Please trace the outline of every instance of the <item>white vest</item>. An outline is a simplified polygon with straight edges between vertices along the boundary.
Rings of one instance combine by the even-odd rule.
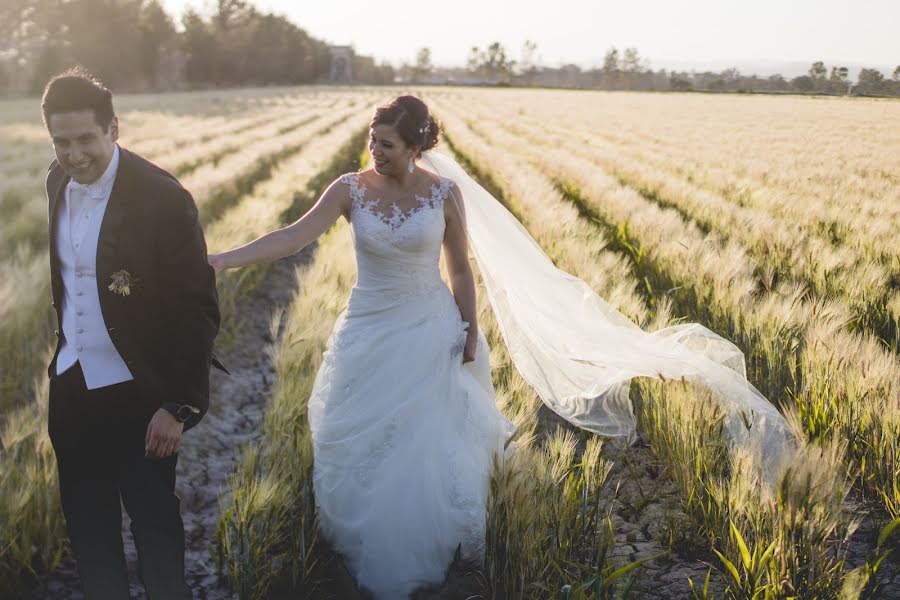
[[[60,261],[60,272],[64,290],[62,302],[62,326],[64,341],[57,358],[56,372],[61,375],[79,361],[89,390],[132,380],[132,375],[110,339],[101,309],[96,272],[96,258],[100,229],[118,168],[119,150],[116,145],[112,159],[103,175],[95,182],[87,186],[80,186],[72,182],[66,187],[63,205],[59,209],[57,221],[57,249]],[[98,282],[105,288],[109,282]]]

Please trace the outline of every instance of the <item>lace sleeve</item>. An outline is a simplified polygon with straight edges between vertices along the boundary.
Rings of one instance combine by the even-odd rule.
[[[361,204],[365,190],[365,186],[360,186],[359,180],[360,176],[358,172],[352,172],[342,175],[339,179],[340,183],[347,185],[350,187],[351,198],[353,207]]]

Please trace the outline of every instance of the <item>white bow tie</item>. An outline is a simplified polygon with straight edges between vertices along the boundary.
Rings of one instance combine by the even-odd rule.
[[[88,196],[95,200],[102,200],[104,196],[104,186],[98,181],[91,184],[81,184],[72,179],[70,179],[68,186],[71,191],[76,191],[80,193],[84,196]]]

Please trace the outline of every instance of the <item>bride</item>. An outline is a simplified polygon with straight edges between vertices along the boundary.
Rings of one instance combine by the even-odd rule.
[[[376,110],[370,125],[371,170],[344,175],[330,185],[314,206],[296,222],[241,247],[208,257],[216,271],[277,259],[301,251],[342,216],[350,222],[359,273],[345,310],[337,319],[308,403],[314,454],[314,488],[323,534],[342,555],[359,585],[380,599],[406,598],[416,587],[441,581],[456,552],[476,562],[482,558],[489,478],[493,457],[503,453],[513,427],[494,405],[487,343],[476,321],[475,288],[467,253],[471,244],[504,340],[515,366],[547,405],[570,422],[602,435],[629,437],[635,428],[628,390],[631,377],[689,378],[707,386],[726,414],[726,432],[733,447],[760,454],[760,467],[770,480],[792,443],[782,416],[746,379],[742,353],[731,343],[698,324],[677,325],[651,334],[643,331],[594,294],[584,282],[556,269],[517,221],[449,157],[428,151],[438,142],[438,126],[421,99],[403,95]],[[443,249],[450,285],[443,282],[438,265]]]
[[[237,249],[208,257],[217,271],[295,254],[322,234],[342,215],[351,224],[359,274],[346,310],[336,322],[308,404],[314,451],[314,487],[323,535],[341,552],[358,583],[379,598],[404,598],[421,585],[441,581],[459,546],[465,558],[478,560],[482,552],[489,472],[494,452],[501,450],[513,427],[494,405],[487,342],[477,326],[474,281],[468,258],[464,208],[455,183],[418,167],[415,160],[438,143],[438,127],[421,100],[407,95],[377,109],[370,125],[371,170],[343,175],[328,188],[313,208],[297,222]],[[442,281],[438,260],[443,247],[451,288]]]

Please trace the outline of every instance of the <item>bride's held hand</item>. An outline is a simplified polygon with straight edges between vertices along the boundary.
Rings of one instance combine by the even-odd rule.
[[[214,269],[217,274],[224,270],[226,266],[225,260],[222,254],[208,254],[207,258],[208,262]]]

